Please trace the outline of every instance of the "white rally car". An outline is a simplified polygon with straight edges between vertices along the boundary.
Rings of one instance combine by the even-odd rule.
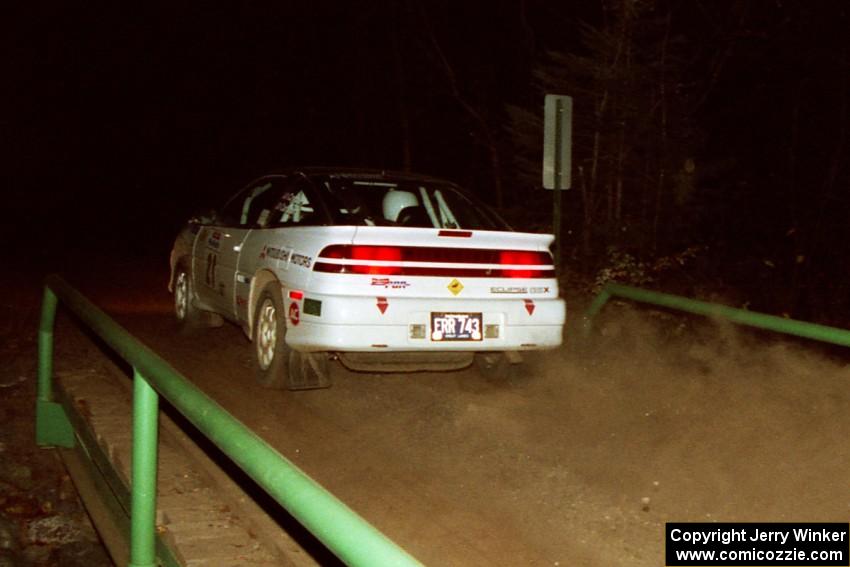
[[[247,185],[220,209],[192,219],[177,237],[170,258],[176,318],[181,326],[227,319],[241,326],[254,344],[259,381],[269,386],[299,389],[329,386],[328,361],[337,358],[349,369],[367,371],[447,370],[463,368],[475,360],[485,372],[510,373],[521,360],[519,352],[554,348],[561,344],[565,313],[549,248],[553,235],[513,232],[495,213],[447,181],[403,173],[311,168],[265,176]]]

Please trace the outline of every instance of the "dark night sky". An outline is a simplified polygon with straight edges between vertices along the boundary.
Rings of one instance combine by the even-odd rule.
[[[403,112],[407,112],[413,170],[448,177],[487,195],[485,154],[470,117],[452,95],[451,83],[430,40],[430,31],[451,66],[459,92],[498,130],[507,103],[542,109],[542,95],[533,87],[532,70],[546,50],[580,51],[580,23],[600,25],[606,16],[599,2],[564,3],[512,0],[461,2],[447,0],[383,1],[368,3],[325,2],[122,4],[29,3],[6,21],[3,160],[12,223],[5,223],[6,237],[39,225],[34,249],[43,249],[72,228],[82,247],[132,246],[138,253],[166,254],[170,239],[190,210],[218,201],[255,176],[285,165],[351,165],[396,168],[402,167]],[[818,193],[830,164],[838,162],[836,185],[847,189],[846,147],[836,142],[847,125],[847,98],[848,24],[846,3],[767,0],[680,3],[656,1],[658,13],[672,5],[676,38],[693,58],[683,84],[711,85],[694,118],[704,134],[699,163],[721,164],[702,178],[703,189],[716,192],[700,205],[707,218],[722,218],[725,232],[711,237],[730,239],[753,219],[773,218],[764,234],[788,230],[796,221],[795,205],[807,199],[825,203],[804,214],[842,220],[849,206],[844,196]],[[820,172],[800,179],[789,189],[787,164],[793,158],[799,171]],[[797,112],[797,142],[791,143],[789,108]],[[711,63],[727,47],[725,63],[715,77]],[[505,180],[511,181],[510,146],[504,146]],[[571,193],[565,206],[579,209],[577,193]]]
[[[86,224],[102,219],[104,199],[117,205],[114,216],[136,215],[132,225],[160,209],[171,224],[209,193],[219,198],[266,169],[293,164],[351,164],[386,167],[401,166],[393,39],[387,30],[399,16],[389,2],[359,10],[335,2],[202,5],[176,3],[168,8],[113,5],[92,7],[46,2],[21,17],[9,40],[9,72],[14,86],[6,109],[8,170],[22,210],[51,217],[43,199],[32,199],[32,191],[47,189],[50,209],[72,207]],[[505,24],[500,26],[498,8],[449,11],[450,1],[436,7],[435,25],[446,35],[446,50],[458,50],[457,70],[461,74],[467,64],[485,68],[481,75],[497,75],[501,62],[511,60],[510,47],[503,42]],[[413,117],[425,141],[418,161],[430,172],[456,174],[456,152],[469,151],[453,131],[439,133],[439,125],[457,119],[458,111],[448,99],[436,96]],[[401,58],[422,59],[422,38],[409,41],[403,22],[397,41]],[[413,93],[429,88],[420,76],[410,75],[404,87]],[[470,23],[481,32],[468,37]]]

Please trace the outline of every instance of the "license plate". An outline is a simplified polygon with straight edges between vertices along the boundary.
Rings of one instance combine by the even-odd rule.
[[[436,342],[443,341],[478,341],[482,340],[482,317],[481,313],[455,313],[431,312],[431,340]]]

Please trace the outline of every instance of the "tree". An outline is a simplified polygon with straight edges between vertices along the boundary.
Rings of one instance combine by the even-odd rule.
[[[533,71],[540,101],[546,92],[572,95],[574,99],[573,184],[580,196],[580,250],[587,256],[610,244],[625,242],[636,247],[656,249],[662,237],[666,237],[669,218],[681,212],[691,195],[694,166],[694,129],[687,112],[688,94],[683,84],[683,62],[680,38],[673,35],[673,8],[654,1],[617,0],[605,3],[600,24],[584,23],[580,29],[581,46],[577,51],[549,50],[539,60]],[[531,136],[533,131],[540,128],[540,120],[527,108],[514,106],[509,109],[511,120],[509,128],[518,150],[516,165],[530,180],[531,171],[539,179],[539,160],[533,168],[530,148],[541,144],[542,134]]]

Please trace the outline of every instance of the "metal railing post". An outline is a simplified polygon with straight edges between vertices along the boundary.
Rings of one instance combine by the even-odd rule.
[[[42,303],[41,314],[38,336],[38,359],[37,382],[36,415],[36,444],[42,446],[56,446],[69,448],[74,446],[75,440],[75,434],[61,405],[54,402],[52,398],[53,356],[53,345],[55,320],[58,303],[58,298],[54,291],[45,285]]]
[[[133,423],[132,462],[130,559],[129,567],[156,567],[155,540],[155,526],[158,440],[158,394],[138,371],[134,369]]]
[[[595,298],[586,311],[583,318],[582,333],[583,338],[588,338],[591,332],[594,318],[605,305],[611,296],[606,285]]]
[[[53,348],[53,335],[58,299],[56,295],[50,288],[45,286],[42,303],[38,340],[38,363],[37,400],[48,402],[52,400]]]

